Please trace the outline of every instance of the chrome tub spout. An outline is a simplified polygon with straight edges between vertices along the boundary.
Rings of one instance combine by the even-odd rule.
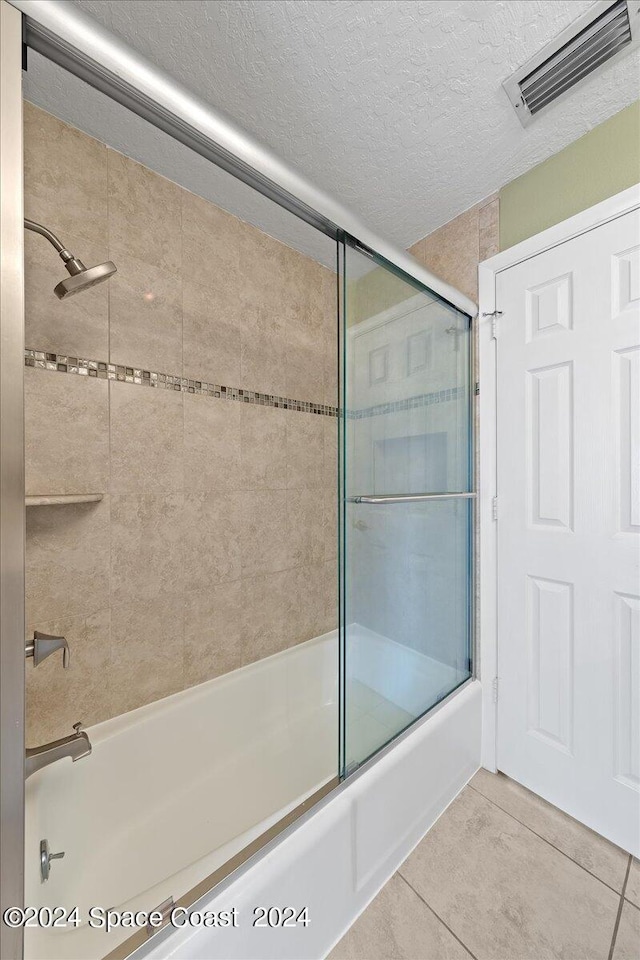
[[[81,728],[81,722],[74,724],[75,733],[71,735],[34,748],[26,748],[25,771],[25,778],[29,777],[38,770],[65,757],[70,757],[74,762],[89,755],[93,749],[87,734]]]

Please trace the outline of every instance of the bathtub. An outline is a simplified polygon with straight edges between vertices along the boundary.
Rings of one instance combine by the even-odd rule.
[[[77,907],[81,922],[78,927],[26,930],[25,960],[89,960],[105,956],[136,931],[117,929],[108,934],[86,923],[91,906],[119,910],[152,910],[172,896],[175,902],[336,776],[338,740],[337,675],[338,645],[334,632],[88,729],[93,754],[75,763],[65,760],[37,772],[26,783],[26,904],[37,907]],[[356,626],[350,636],[348,670],[364,687],[392,702],[419,705],[429,684],[434,700],[455,686],[455,670]],[[41,883],[39,868],[40,839],[47,838],[51,852],[65,851],[65,859],[52,861],[49,881]]]

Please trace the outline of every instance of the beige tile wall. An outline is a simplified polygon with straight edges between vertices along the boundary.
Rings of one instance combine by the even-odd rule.
[[[336,423],[326,417],[29,368],[25,369],[27,494],[101,492],[105,499],[96,504],[28,508],[27,519],[27,636],[34,628],[68,637],[72,654],[70,670],[64,672],[56,655],[35,669],[27,664],[27,716],[29,745],[67,734],[76,719],[90,725],[263,657],[336,627]],[[87,264],[113,258],[119,269],[113,279],[61,304],[52,289],[64,274],[61,262],[43,238],[26,233],[27,347],[142,367],[322,403],[335,404],[335,277],[325,268],[31,105],[25,104],[25,215],[48,225]]]
[[[478,299],[478,264],[499,252],[499,200],[497,193],[484,200],[415,243],[409,250],[421,263],[442,279],[456,287],[476,303]]]

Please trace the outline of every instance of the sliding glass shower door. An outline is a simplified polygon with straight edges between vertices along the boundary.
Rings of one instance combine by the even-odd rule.
[[[471,537],[473,512],[470,399],[470,318],[368,252],[346,242],[342,251],[342,382],[341,651],[343,662],[342,764],[347,774],[471,676]]]

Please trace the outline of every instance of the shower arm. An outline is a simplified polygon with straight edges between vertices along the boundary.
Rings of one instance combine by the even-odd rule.
[[[24,218],[24,228],[41,235],[47,239],[58,253],[72,276],[80,273],[86,269],[83,263],[70,253],[55,234],[43,225],[34,221]]]

